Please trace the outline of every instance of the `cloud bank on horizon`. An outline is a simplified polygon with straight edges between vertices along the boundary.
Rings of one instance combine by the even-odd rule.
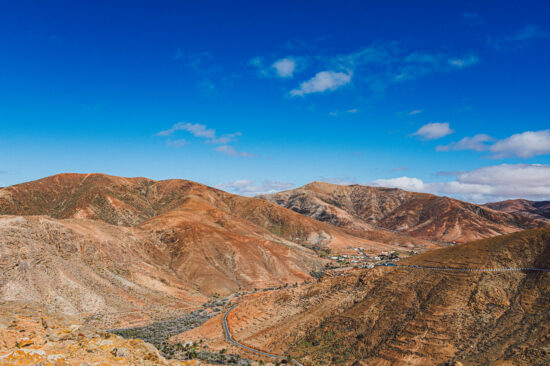
[[[500,165],[483,167],[471,171],[452,173],[457,179],[447,182],[424,182],[422,179],[404,176],[396,178],[375,180],[373,184],[378,186],[398,188],[410,191],[452,196],[461,198],[468,201],[483,203],[520,198],[535,200],[550,200],[550,165],[530,164],[504,164]]]

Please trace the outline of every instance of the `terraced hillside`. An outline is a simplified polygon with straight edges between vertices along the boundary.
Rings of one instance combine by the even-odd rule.
[[[396,269],[389,266],[357,271],[337,278],[326,278],[314,284],[271,293],[244,303],[233,311],[230,320],[234,337],[240,341],[256,348],[282,354],[289,352],[304,365],[436,365],[458,359],[466,365],[546,365],[550,351],[550,272],[475,272],[435,271],[420,269]],[[516,233],[433,251],[410,258],[401,263],[413,266],[456,268],[492,268],[525,267],[550,268],[550,229],[546,228]],[[200,334],[200,328],[191,334]]]

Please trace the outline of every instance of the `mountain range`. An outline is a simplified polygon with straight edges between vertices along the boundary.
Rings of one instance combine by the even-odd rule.
[[[455,268],[550,267],[550,231],[546,227],[548,204],[519,200],[479,205],[445,197],[396,189],[355,185],[345,186],[316,182],[292,190],[252,198],[235,195],[191,181],[178,179],[158,181],[145,178],[125,178],[99,174],[61,174],[0,189],[0,297],[2,304],[22,308],[32,306],[55,313],[73,316],[103,329],[122,328],[177,318],[219,298],[234,298],[248,292],[230,318],[235,337],[256,348],[299,358],[304,365],[362,365],[437,364],[458,358],[472,363],[507,365],[506,361],[537,365],[548,355],[550,300],[548,274],[516,271],[504,274],[399,270],[390,268],[326,270],[335,262],[328,257],[362,248],[369,255],[391,250],[418,254],[401,260],[404,265]],[[219,315],[212,317],[201,326],[173,337],[173,341],[205,340],[211,350],[227,349]],[[230,345],[231,352],[243,351]]]
[[[525,216],[536,219],[550,221],[550,201],[533,201],[522,199],[516,199],[514,200],[509,200],[485,204],[484,206],[499,211]]]
[[[299,188],[260,197],[302,214],[333,225],[359,232],[370,232],[374,230],[386,230],[398,234],[440,242],[454,242],[461,243],[513,232],[525,229],[543,226],[538,217],[527,218],[519,212],[505,212],[494,210],[492,206],[485,207],[451,198],[422,193],[416,193],[394,188],[385,188],[356,185],[343,186],[321,182],[314,182]]]

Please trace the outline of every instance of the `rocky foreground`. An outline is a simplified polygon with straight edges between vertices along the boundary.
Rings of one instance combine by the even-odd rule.
[[[188,361],[166,360],[154,346],[139,339],[127,339],[82,324],[80,319],[67,316],[49,314],[38,308],[12,303],[13,304],[0,304],[0,365],[30,365],[53,366],[75,365],[80,366],[103,365],[201,365],[199,361],[192,360]]]

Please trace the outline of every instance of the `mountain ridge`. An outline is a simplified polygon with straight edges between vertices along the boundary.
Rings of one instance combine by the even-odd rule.
[[[485,207],[447,197],[424,193],[409,192],[396,188],[374,187],[358,185],[344,186],[321,182],[314,182],[301,187],[273,194],[257,196],[324,222],[354,230],[367,231],[379,228],[414,237],[443,242],[463,242],[544,226],[543,222],[519,215],[499,212]]]
[[[503,201],[487,203],[483,205],[494,210],[521,215],[532,218],[546,221],[550,223],[550,201],[534,201],[523,199],[512,199]]]

